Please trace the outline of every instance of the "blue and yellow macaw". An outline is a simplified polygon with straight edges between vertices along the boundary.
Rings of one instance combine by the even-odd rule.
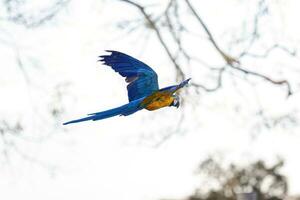
[[[88,114],[90,116],[83,118],[74,120],[64,123],[64,125],[85,121],[91,120],[95,121],[100,120],[118,115],[122,115],[125,116],[130,115],[140,110],[145,109],[151,111],[159,109],[165,107],[170,106],[174,106],[178,108],[180,104],[179,96],[174,93],[189,83],[190,78],[184,81],[177,85],[170,86],[159,90],[157,75],[155,71],[147,65],[140,61],[130,56],[120,52],[116,51],[106,51],[112,53],[109,55],[103,55],[98,57],[102,58],[98,61],[103,61],[103,64],[107,65],[111,67],[122,76],[126,78],[125,81],[128,83],[127,88],[128,93],[129,103],[116,108],[105,111]]]

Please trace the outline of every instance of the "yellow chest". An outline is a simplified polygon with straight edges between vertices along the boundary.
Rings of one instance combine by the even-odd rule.
[[[144,105],[146,109],[150,111],[162,108],[168,106],[172,103],[174,99],[171,95],[171,94],[163,92],[158,92],[151,95],[143,100],[142,105]]]

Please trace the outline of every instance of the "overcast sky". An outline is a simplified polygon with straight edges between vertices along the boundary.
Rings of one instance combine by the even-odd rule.
[[[174,72],[170,62],[159,44],[151,33],[147,44],[142,38],[147,33],[141,29],[129,35],[122,30],[115,27],[116,22],[137,17],[138,13],[131,7],[117,1],[86,1],[72,0],[53,20],[38,28],[28,29],[4,20],[0,21],[0,50],[2,61],[0,68],[1,98],[0,110],[5,119],[12,121],[21,120],[30,136],[52,136],[42,141],[17,141],[20,151],[30,155],[31,162],[15,154],[11,155],[10,163],[3,164],[0,173],[0,196],[4,199],[99,199],[149,200],[164,198],[181,198],[191,194],[201,181],[195,175],[196,166],[209,155],[220,154],[228,161],[233,161],[244,164],[257,159],[264,159],[272,165],[278,155],[284,158],[286,162],[283,172],[289,176],[291,194],[299,194],[300,166],[299,156],[300,148],[299,127],[264,129],[258,134],[250,132],[257,121],[251,117],[257,102],[262,103],[272,116],[297,111],[300,97],[297,91],[290,99],[286,99],[283,90],[273,89],[271,84],[264,85],[257,91],[252,91],[247,84],[240,86],[248,92],[235,93],[229,84],[225,83],[225,89],[213,94],[202,93],[198,96],[192,95],[185,99],[187,106],[178,110],[174,108],[165,108],[154,112],[142,111],[131,116],[111,118],[103,121],[82,123],[65,127],[65,132],[58,126],[63,122],[83,116],[88,113],[99,111],[118,106],[127,102],[127,94],[123,78],[107,67],[97,62],[97,55],[105,54],[104,49],[118,50],[139,58],[152,67],[158,73],[161,88],[175,83]],[[199,9],[216,35],[224,34],[229,20],[237,20],[237,13],[243,14],[252,4],[247,1],[201,1],[193,0],[193,4]],[[292,0],[277,7],[280,27],[285,27],[281,37],[287,37],[298,47],[300,31],[298,24],[300,3],[296,0]],[[64,84],[63,92],[67,92],[62,102],[65,112],[59,121],[53,122],[43,113],[50,104],[54,86]],[[28,83],[16,63],[16,52],[20,55],[31,83]],[[247,102],[247,106],[243,107],[238,116],[231,105],[241,101]],[[40,1],[33,1],[32,8],[46,6]],[[166,136],[177,130],[165,143],[157,145]],[[185,118],[181,127],[176,129],[183,111]],[[216,54],[207,52],[204,56],[213,60]],[[262,96],[258,101],[256,92]],[[196,107],[194,101],[200,101]],[[235,27],[229,22],[228,26]],[[191,50],[194,48],[191,41]]]

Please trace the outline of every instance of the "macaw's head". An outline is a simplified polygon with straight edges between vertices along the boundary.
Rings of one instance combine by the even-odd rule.
[[[170,105],[171,106],[173,106],[177,108],[180,106],[180,99],[178,95],[174,94],[173,97],[174,99]]]

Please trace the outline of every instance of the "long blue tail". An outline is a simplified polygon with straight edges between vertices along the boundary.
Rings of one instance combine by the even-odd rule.
[[[87,114],[90,115],[90,116],[83,118],[78,119],[63,123],[63,125],[64,125],[81,122],[91,120],[93,121],[100,120],[108,118],[119,115],[123,115],[126,116],[134,113],[142,109],[140,106],[140,101],[141,103],[142,99],[137,99],[139,100],[132,101],[122,106],[105,111],[95,113]]]

